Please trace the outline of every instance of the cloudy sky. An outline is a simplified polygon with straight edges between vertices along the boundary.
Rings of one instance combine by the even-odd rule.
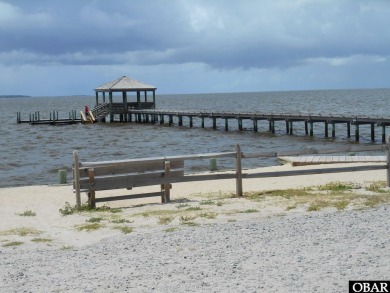
[[[0,0],[0,94],[24,94],[36,96],[57,95],[92,94],[95,87],[124,75],[157,86],[157,94],[296,90],[362,88],[390,88],[390,0],[146,0]]]

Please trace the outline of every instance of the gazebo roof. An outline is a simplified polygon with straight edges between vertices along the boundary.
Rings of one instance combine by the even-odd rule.
[[[151,85],[146,84],[133,79],[126,76],[123,76],[115,80],[102,85],[96,88],[95,91],[99,92],[130,91],[149,91],[156,90],[157,88]]]

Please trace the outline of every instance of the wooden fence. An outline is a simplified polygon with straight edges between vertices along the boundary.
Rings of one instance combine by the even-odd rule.
[[[387,186],[390,186],[390,136],[386,145],[356,146],[348,146],[322,150],[312,149],[282,152],[242,153],[239,144],[234,152],[228,152],[188,155],[110,161],[92,162],[80,162],[78,151],[73,151],[73,185],[76,196],[76,205],[81,206],[80,192],[87,192],[90,206],[94,207],[96,202],[156,196],[161,196],[162,203],[170,202],[170,189],[172,183],[227,179],[236,179],[236,196],[243,196],[243,178],[260,178],[290,176],[361,171],[387,169]],[[294,170],[273,172],[243,173],[242,168],[242,160],[252,158],[264,158],[316,154],[324,154],[354,152],[361,152],[365,151],[386,151],[387,157],[387,162],[383,164],[366,164],[359,166],[316,168],[304,170]],[[235,158],[235,173],[215,173],[195,175],[184,175],[184,161],[217,158],[230,158]],[[95,198],[95,192],[102,190],[123,189],[151,185],[160,185],[162,189],[158,192],[99,198]]]

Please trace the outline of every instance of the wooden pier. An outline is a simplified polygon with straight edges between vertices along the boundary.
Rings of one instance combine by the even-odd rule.
[[[50,119],[41,119],[39,112],[31,113],[28,120],[22,120],[19,112],[17,114],[17,123],[28,123],[32,125],[41,125],[46,124],[53,125],[85,123],[105,122],[108,115],[110,122],[146,123],[172,126],[177,125],[180,127],[184,126],[185,118],[190,128],[194,127],[194,119],[200,120],[200,127],[205,129],[206,119],[211,121],[211,127],[215,130],[217,129],[218,121],[222,119],[225,131],[229,131],[229,122],[234,119],[238,126],[238,130],[243,131],[244,120],[251,121],[249,128],[255,132],[259,132],[259,123],[263,121],[267,123],[267,131],[275,134],[277,125],[282,122],[282,126],[288,135],[294,135],[294,124],[303,122],[304,126],[305,135],[314,136],[314,124],[320,123],[324,125],[324,137],[336,138],[336,125],[343,124],[346,126],[347,137],[351,138],[351,126],[354,126],[354,136],[357,143],[360,139],[360,127],[367,124],[370,128],[370,141],[375,142],[375,134],[378,127],[381,129],[381,139],[382,143],[386,143],[386,127],[390,125],[390,117],[340,116],[306,115],[286,113],[274,113],[270,114],[254,112],[250,113],[230,112],[179,111],[150,109],[135,109],[131,103],[126,109],[124,103],[103,103],[95,107],[90,113],[87,118],[81,110],[79,119],[77,118],[76,111],[69,112],[69,118],[59,118],[57,110],[50,114]]]
[[[360,140],[360,126],[365,125],[370,125],[371,142],[375,142],[375,127],[381,127],[381,139],[384,144],[386,141],[386,126],[390,126],[390,118],[379,117],[353,116],[335,116],[307,115],[284,113],[274,113],[270,114],[253,112],[254,113],[224,112],[209,112],[181,111],[146,109],[141,110],[129,109],[126,115],[119,115],[119,121],[124,122],[132,122],[158,124],[167,124],[170,126],[174,125],[174,119],[178,126],[183,126],[183,118],[188,119],[188,123],[190,128],[194,126],[194,118],[201,119],[200,127],[205,128],[205,120],[208,119],[212,121],[212,128],[217,130],[217,120],[223,120],[225,132],[229,130],[229,120],[236,120],[239,130],[243,130],[243,121],[247,120],[251,121],[253,132],[259,132],[259,122],[264,121],[268,124],[268,131],[274,134],[276,127],[276,122],[283,122],[287,134],[292,135],[294,132],[294,123],[304,123],[305,135],[314,136],[314,123],[322,123],[324,126],[324,135],[327,139],[329,137],[336,138],[336,124],[342,124],[346,125],[347,133],[347,137],[351,138],[351,126],[354,126],[354,135],[357,142]]]
[[[24,121],[21,117],[21,113],[17,112],[17,124],[23,124],[27,123],[31,125],[66,125],[84,123],[82,124],[91,123],[96,122],[93,115],[91,111],[90,114],[87,118],[81,110],[80,114],[80,118],[77,118],[77,112],[73,111],[69,112],[69,117],[63,118],[59,118],[58,110],[51,113],[49,113],[49,118],[42,118],[39,111],[29,115],[29,119]]]

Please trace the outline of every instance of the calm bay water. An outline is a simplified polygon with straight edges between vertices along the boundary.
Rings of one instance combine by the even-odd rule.
[[[68,117],[69,111],[75,110],[79,112],[87,104],[92,108],[95,103],[94,97],[80,96],[69,97],[0,98],[0,187],[45,184],[54,184],[58,182],[57,175],[58,169],[68,169],[68,181],[71,177],[72,150],[79,150],[81,161],[91,161],[191,154],[228,151],[233,151],[236,144],[240,144],[244,152],[277,151],[307,148],[325,148],[354,143],[354,137],[347,139],[345,125],[336,125],[336,139],[324,139],[324,125],[319,123],[314,126],[315,137],[304,136],[304,123],[294,123],[294,135],[286,135],[284,122],[277,122],[275,136],[267,132],[268,123],[259,121],[259,133],[253,133],[251,121],[244,122],[245,131],[239,131],[236,121],[229,120],[229,132],[224,132],[224,120],[218,121],[218,130],[214,131],[210,121],[206,120],[206,129],[201,129],[199,120],[194,119],[194,128],[190,128],[185,117],[183,127],[175,127],[128,123],[111,123],[88,125],[44,126],[34,126],[16,123],[16,112],[21,112],[22,119],[28,119],[30,113],[40,111],[41,118],[49,118],[49,112],[58,111],[60,117]],[[358,115],[390,117],[390,89],[373,89],[369,90],[345,90],[241,93],[180,95],[157,95],[156,100],[158,109],[254,112],[271,113],[286,113],[348,115]],[[248,168],[275,165],[279,163],[276,159],[244,160],[244,168]],[[194,161],[186,167],[189,173],[208,170],[209,161]],[[369,127],[361,126],[361,144],[370,144]],[[232,159],[218,161],[218,168],[233,168]],[[377,128],[377,143],[381,143],[380,128]]]

